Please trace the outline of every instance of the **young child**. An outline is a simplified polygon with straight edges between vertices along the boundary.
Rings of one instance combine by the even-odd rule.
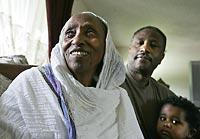
[[[157,124],[157,129],[158,139],[200,139],[200,113],[199,108],[198,108],[191,102],[185,98],[181,97],[174,96],[166,99],[162,102],[159,116]]]

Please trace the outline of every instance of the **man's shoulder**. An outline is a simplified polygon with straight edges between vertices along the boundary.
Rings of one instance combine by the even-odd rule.
[[[168,88],[168,87],[163,84],[162,84],[154,79],[155,78],[150,78],[151,85],[152,84],[159,90],[157,91],[163,95],[172,96],[170,95],[175,95],[173,91]]]
[[[150,84],[153,84],[161,88],[163,88],[169,90],[169,88],[163,84],[159,82],[153,78],[151,77],[149,81],[152,83]]]
[[[128,85],[129,87],[129,84],[133,84],[133,78],[129,75],[126,73],[126,74],[124,82],[119,86],[123,88],[127,88]]]

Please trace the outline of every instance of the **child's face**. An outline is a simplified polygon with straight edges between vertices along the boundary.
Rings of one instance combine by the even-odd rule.
[[[185,112],[181,108],[174,106],[170,104],[166,104],[162,107],[157,124],[157,132],[160,139],[186,139],[186,138],[189,134],[189,126],[187,122],[185,120]]]

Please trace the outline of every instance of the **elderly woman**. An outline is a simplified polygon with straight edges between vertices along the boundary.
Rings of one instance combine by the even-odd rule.
[[[144,138],[137,122],[133,108],[125,90],[119,87],[125,79],[125,70],[122,60],[116,50],[110,35],[108,25],[101,17],[89,12],[84,12],[73,16],[67,21],[61,32],[59,42],[52,51],[51,56],[51,63],[44,66],[32,68],[20,74],[12,83],[0,99],[0,138],[40,138],[42,139],[47,138],[64,139],[69,138],[94,139],[96,138],[109,139],[126,138],[124,139],[137,138]]]

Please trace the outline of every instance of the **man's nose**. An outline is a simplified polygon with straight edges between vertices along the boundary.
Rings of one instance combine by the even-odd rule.
[[[146,41],[141,45],[140,50],[141,51],[149,53],[150,51],[150,44]]]

